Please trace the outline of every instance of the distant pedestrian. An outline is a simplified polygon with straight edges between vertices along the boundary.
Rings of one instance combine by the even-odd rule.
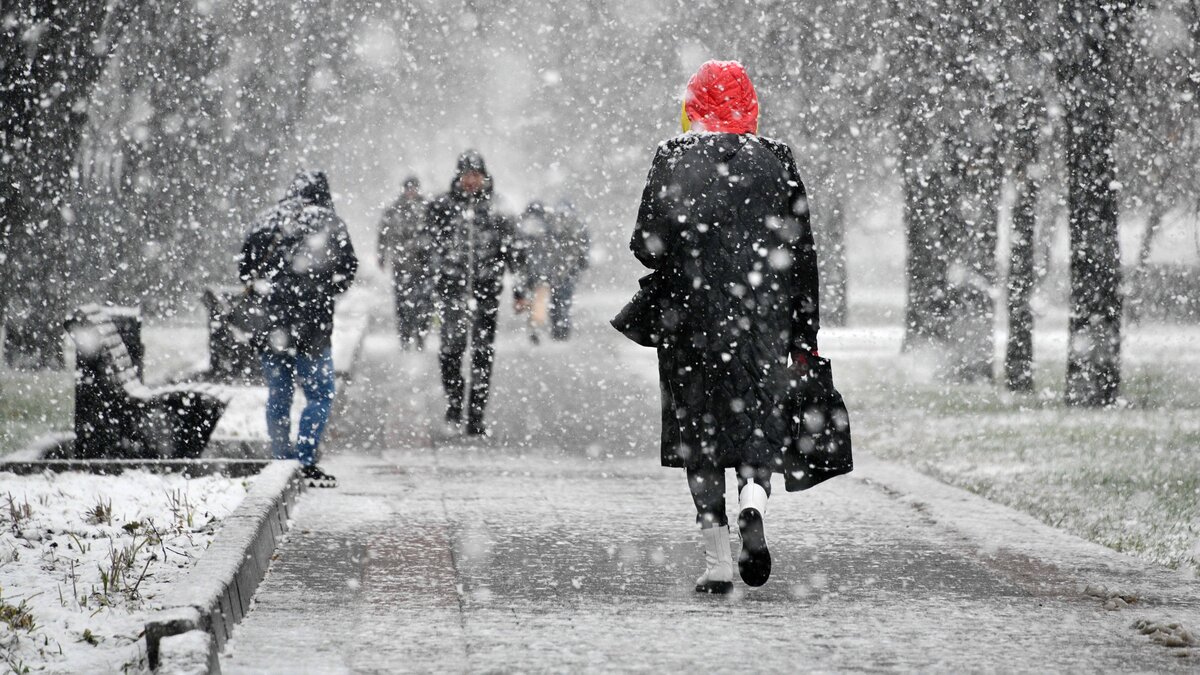
[[[471,351],[469,393],[466,414],[466,434],[487,435],[484,417],[495,354],[494,344],[503,276],[506,270],[518,271],[512,223],[493,207],[493,180],[478,152],[468,150],[460,156],[450,190],[432,202],[428,210],[428,225],[434,239],[434,266],[436,270],[437,307],[441,317],[441,344],[439,357],[443,384],[448,403],[445,419],[452,430],[462,423],[467,382],[463,374],[463,361],[469,345]]]
[[[551,339],[562,341],[569,338],[571,325],[570,316],[576,279],[587,266],[590,242],[586,228],[576,215],[570,203],[564,199],[554,210],[547,209],[540,201],[531,202],[517,224],[517,238],[523,264],[526,301],[518,304],[518,312],[527,310],[531,342],[538,344],[542,333],[549,332]]]
[[[432,319],[433,307],[433,272],[430,268],[433,242],[426,225],[427,202],[420,192],[420,181],[415,177],[409,177],[404,182],[403,192],[385,211],[380,223],[378,241],[378,260],[381,268],[391,264],[398,332],[403,347],[421,349]]]
[[[551,290],[551,281],[557,261],[551,221],[543,203],[535,200],[529,203],[521,217],[517,220],[515,244],[520,253],[521,267],[518,283],[525,287],[515,305],[516,313],[526,313],[530,341],[536,345],[540,342],[542,334],[549,329],[550,322],[549,313]]]
[[[551,325],[551,335],[554,340],[564,341],[569,338],[571,330],[571,314],[577,280],[589,264],[590,236],[586,226],[569,200],[563,199],[558,203],[550,214],[550,231],[554,246],[556,260],[550,279],[550,300],[549,317]]]
[[[817,354],[818,312],[817,264],[805,191],[789,146],[757,135],[758,107],[755,90],[740,63],[709,61],[688,82],[683,115],[684,134],[660,144],[643,192],[631,247],[639,261],[655,271],[658,353],[663,408],[661,449],[663,466],[685,468],[705,546],[706,570],[696,583],[697,592],[724,593],[732,589],[732,563],[725,500],[725,470],[737,469],[742,549],[737,563],[742,580],[750,586],[761,586],[770,576],[771,562],[763,525],[773,471],[780,471],[790,437],[784,410],[793,373]]]
[[[263,214],[244,242],[238,273],[252,295],[261,299],[266,317],[259,342],[264,375],[269,389],[266,415],[272,453],[276,459],[298,459],[311,486],[334,487],[337,480],[317,467],[318,447],[330,413],[335,392],[334,371],[331,349],[335,297],[345,291],[354,279],[358,263],[345,223],[335,214],[327,178],[322,171],[301,171],[296,175],[281,201]],[[297,379],[302,387],[306,401],[295,443],[290,440],[292,400]]]

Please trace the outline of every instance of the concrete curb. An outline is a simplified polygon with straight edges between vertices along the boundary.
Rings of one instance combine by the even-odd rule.
[[[194,652],[195,636],[187,640],[167,640],[172,636],[201,631],[209,636],[203,667],[191,659],[198,672],[219,673],[217,654],[231,635],[234,627],[248,612],[251,599],[268,568],[278,541],[288,529],[288,522],[297,496],[303,488],[299,463],[290,460],[271,462],[259,475],[238,509],[226,519],[213,543],[187,575],[176,584],[176,589],[164,602],[164,609],[145,625],[145,635],[149,666],[153,669],[170,662],[172,671],[189,671],[180,664],[189,661],[179,651]]]
[[[258,474],[270,464],[270,460],[212,458],[198,459],[32,459],[27,460],[6,458],[0,461],[0,472],[11,472],[22,476],[46,472],[83,472],[97,474],[119,474],[128,470],[145,470],[157,473],[179,473],[189,476],[220,474],[232,477],[241,477]]]

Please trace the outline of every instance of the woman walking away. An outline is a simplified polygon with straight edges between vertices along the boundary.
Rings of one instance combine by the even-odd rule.
[[[688,82],[682,120],[685,133],[659,145],[643,194],[631,247],[638,260],[655,271],[657,340],[662,401],[662,465],[685,468],[704,542],[706,569],[695,585],[698,592],[725,593],[732,589],[732,560],[725,503],[726,469],[737,470],[742,549],[737,563],[741,579],[752,587],[768,581],[772,564],[763,525],[773,472],[781,472],[790,429],[784,410],[794,372],[816,356],[818,324],[817,266],[805,192],[788,145],[758,136],[758,103],[753,85],[740,63],[709,61]]]

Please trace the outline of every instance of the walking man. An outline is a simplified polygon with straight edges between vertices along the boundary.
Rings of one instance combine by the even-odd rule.
[[[335,298],[352,284],[358,263],[345,223],[334,212],[327,178],[322,171],[301,171],[296,175],[281,201],[263,214],[244,242],[238,274],[266,315],[261,335],[256,336],[269,393],[266,414],[272,454],[277,459],[299,459],[310,486],[335,487],[337,480],[317,467],[317,450],[331,409],[335,391],[331,345]],[[290,412],[297,379],[303,388],[305,403],[295,444],[290,441],[291,421]]]
[[[512,223],[495,211],[492,204],[493,182],[481,156],[472,149],[460,155],[450,190],[431,203],[427,213],[429,230],[433,235],[438,307],[442,321],[440,359],[442,380],[448,403],[445,419],[453,430],[461,424],[467,383],[462,371],[464,358],[469,344],[471,349],[470,375],[466,433],[473,435],[487,435],[484,419],[494,358],[494,344],[504,269],[517,270]]]
[[[427,202],[420,192],[420,182],[415,176],[405,179],[403,193],[385,210],[380,224],[378,240],[378,259],[381,269],[390,263],[392,270],[397,324],[402,346],[406,349],[413,347],[421,349],[432,318],[433,304],[432,272],[429,267],[432,244],[432,239],[426,228]]]

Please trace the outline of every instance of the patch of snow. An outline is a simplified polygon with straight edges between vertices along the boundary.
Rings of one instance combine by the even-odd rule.
[[[140,660],[140,634],[146,620],[158,609],[171,584],[191,568],[211,543],[221,523],[240,504],[253,478],[232,478],[216,475],[188,478],[178,474],[156,474],[141,470],[106,476],[88,473],[0,474],[0,605],[24,611],[29,618],[26,623],[0,622],[0,643],[6,667],[56,673],[118,671]]]

